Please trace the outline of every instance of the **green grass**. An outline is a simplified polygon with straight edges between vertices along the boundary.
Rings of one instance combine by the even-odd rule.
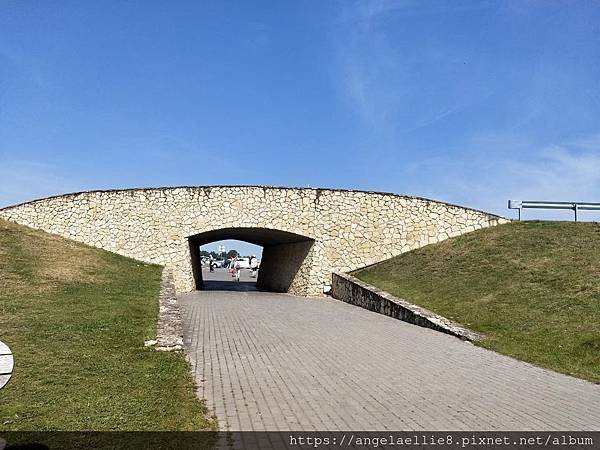
[[[358,271],[353,274],[364,281],[456,321],[487,336],[479,345],[543,367],[600,383],[600,223],[518,222],[481,230],[413,251]]]
[[[215,428],[215,422],[207,418],[205,406],[195,397],[193,380],[189,366],[182,354],[160,352],[143,347],[144,340],[154,336],[158,312],[158,294],[160,278],[160,268],[0,220],[0,339],[11,347],[15,357],[14,377],[0,393],[0,431],[55,430],[195,430]]]

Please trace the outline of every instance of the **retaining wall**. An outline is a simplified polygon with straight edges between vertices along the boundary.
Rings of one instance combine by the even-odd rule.
[[[434,313],[390,294],[347,274],[341,273],[334,273],[333,275],[331,295],[335,298],[354,305],[410,323],[456,336],[464,340],[474,341],[483,339],[483,336],[465,328],[460,325]]]

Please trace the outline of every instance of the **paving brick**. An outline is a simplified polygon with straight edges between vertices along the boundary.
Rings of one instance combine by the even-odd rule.
[[[540,368],[475,346],[448,335],[412,325],[332,299],[310,299],[282,294],[254,292],[201,291],[181,296],[179,301],[183,308],[184,344],[199,386],[198,395],[204,399],[224,430],[495,430],[552,430],[575,429],[598,430],[600,422],[600,386]]]

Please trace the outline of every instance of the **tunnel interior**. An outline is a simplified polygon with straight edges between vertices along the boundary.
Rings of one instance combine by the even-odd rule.
[[[243,241],[264,247],[256,284],[257,288],[264,291],[283,292],[288,292],[291,284],[308,256],[315,240],[304,236],[279,230],[264,228],[243,227],[241,228],[224,228],[201,233],[188,237],[192,268],[196,289],[201,290],[207,288],[208,283],[203,280],[200,247],[213,242],[225,240],[234,240]]]

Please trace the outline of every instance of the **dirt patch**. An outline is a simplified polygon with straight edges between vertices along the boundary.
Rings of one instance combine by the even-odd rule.
[[[5,261],[12,260],[10,267],[0,263],[1,287],[6,290],[17,290],[21,292],[42,293],[52,290],[61,284],[79,281],[90,283],[95,283],[103,281],[100,275],[103,263],[99,250],[56,236],[4,221],[0,221],[0,259]]]
[[[78,280],[83,280],[94,283],[100,281],[97,274],[102,265],[102,262],[96,250],[61,238],[49,235],[47,238],[38,243],[32,243],[29,247],[25,249],[28,254],[38,256],[36,267],[39,276],[43,278],[53,280],[65,282],[72,282]]]

